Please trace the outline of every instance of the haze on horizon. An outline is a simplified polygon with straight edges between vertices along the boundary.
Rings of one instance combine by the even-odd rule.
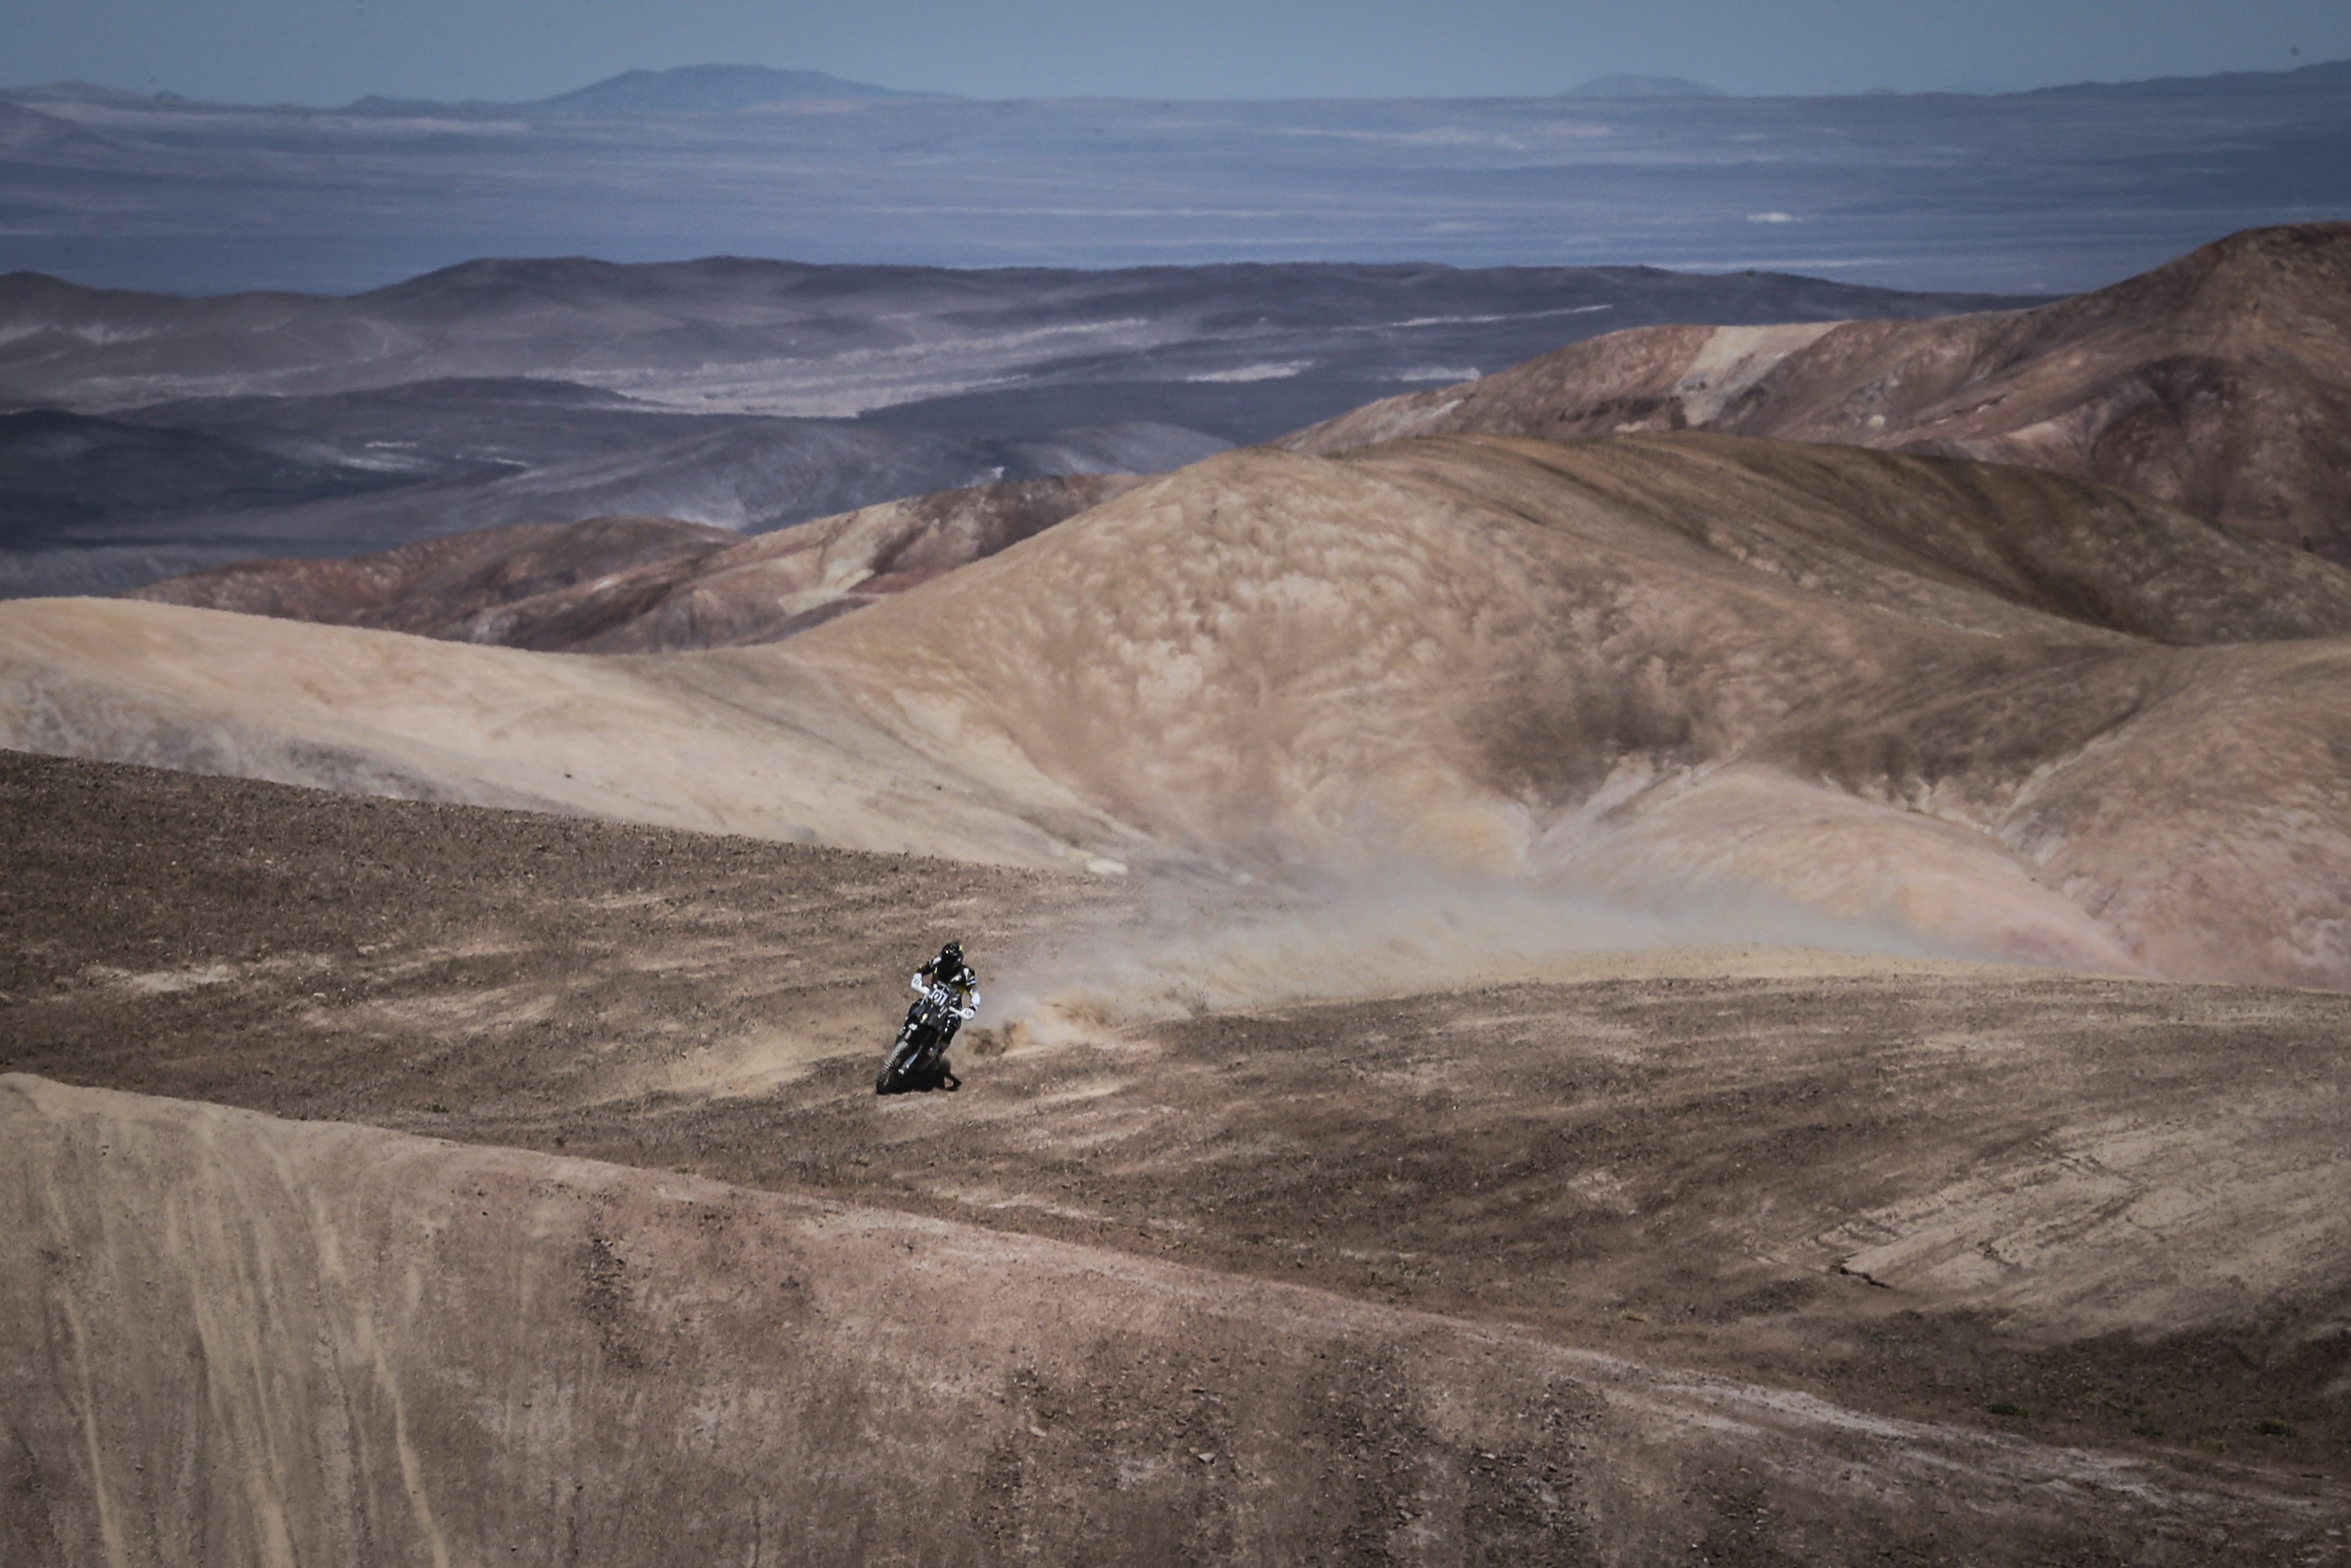
[[[1077,0],[1004,0],[982,9],[938,0],[897,0],[860,7],[770,6],[746,0],[612,0],[590,11],[553,0],[417,0],[396,9],[287,0],[6,0],[7,87],[69,79],[225,101],[338,105],[368,96],[528,101],[627,70],[726,61],[816,70],[892,88],[977,98],[1110,97],[1199,99],[1548,96],[1607,73],[1671,75],[1748,95],[1831,95],[1871,90],[1997,92],[2076,82],[2280,69],[2351,55],[2351,10],[2332,0],[2155,0],[2120,11],[2105,0],[1991,0],[1973,7],[1891,8],[1845,0],[1802,0],[1762,8],[1726,0],[1685,0],[1643,7],[1484,0],[1439,6],[1426,0],[1298,0],[1277,6],[1217,0],[1182,8],[1092,5]]]

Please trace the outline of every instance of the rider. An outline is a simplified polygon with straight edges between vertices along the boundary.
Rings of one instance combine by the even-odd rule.
[[[962,1023],[975,1015],[980,1002],[977,975],[966,962],[959,940],[950,940],[911,979],[910,987],[919,996],[928,997],[934,987],[946,987],[951,1012],[943,1033],[931,1057],[941,1085],[950,1090],[959,1088],[960,1081],[946,1065],[946,1054]]]

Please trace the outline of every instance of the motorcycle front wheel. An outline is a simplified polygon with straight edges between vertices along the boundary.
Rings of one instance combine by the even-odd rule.
[[[876,1095],[887,1095],[897,1091],[921,1054],[921,1039],[918,1032],[910,1031],[900,1037],[883,1064],[876,1081]]]

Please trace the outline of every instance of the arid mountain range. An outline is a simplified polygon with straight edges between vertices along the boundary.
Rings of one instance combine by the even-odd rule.
[[[127,760],[1035,865],[1104,862],[1214,877],[1432,862],[1467,875],[1640,891],[1690,881],[1748,888],[1964,952],[2189,977],[2334,983],[2351,975],[2338,931],[2351,891],[2346,785],[2325,747],[2351,618],[2351,572],[2122,492],[2026,469],[1684,432],[1562,444],[1487,437],[1417,438],[1332,459],[1251,450],[1155,481],[975,564],[768,649],[585,661],[141,603],[24,600],[0,613],[9,744]]]
[[[2351,564],[2351,223],[2257,231],[2231,237],[2138,278],[2042,307],[1915,323],[1885,321],[1726,331],[1687,326],[1608,335],[1474,382],[1405,395],[1356,410],[1290,439],[1294,450],[1325,452],[1409,435],[1472,431],[1565,440],[1626,430],[1694,429],[1981,458],[2087,476],[2163,498],[2205,517]]]
[[[1762,323],[1927,314],[2015,302],[1974,296],[1912,296],[1788,275],[1687,276],[1645,269],[1253,266],[1142,269],[1105,274],[805,265],[731,259],[643,267],[558,259],[473,263],[352,298],[271,295],[190,299],[85,289],[31,275],[0,278],[0,595],[110,590],[225,560],[266,555],[352,556],[467,529],[634,514],[755,533],[889,500],[999,479],[1172,469],[1231,443],[1264,441],[1416,382],[1453,380],[1618,325],[1695,319]]]
[[[0,276],[0,403],[106,413],[202,400],[326,396],[441,381],[532,378],[620,394],[645,411],[844,417],[1018,383],[1029,389],[1145,382],[1207,389],[1316,379],[1369,387],[1537,341],[1693,317],[1728,321],[1832,320],[1858,315],[1924,316],[2007,302],[1988,295],[1913,295],[1789,275],[1681,275],[1646,267],[1453,267],[1304,265],[1137,268],[1099,273],[802,265],[733,258],[626,266],[577,258],[475,261],[351,297],[274,294],[186,297],[86,288],[32,273]],[[261,408],[197,404],[174,412],[256,422]]]
[[[2351,568],[2329,557],[2327,463],[2343,450],[2341,227],[2251,234],[2083,299],[1928,321],[1646,327],[1150,475],[1003,476],[746,536],[674,515],[526,521],[349,559],[246,562],[116,597],[0,602],[0,1403],[5,1559],[1004,1562],[2325,1563],[2345,1555],[2351,1446]],[[912,968],[956,936],[984,973],[955,1095],[871,1092]],[[400,387],[299,400],[428,425],[435,394]],[[593,442],[547,408],[516,425]]]
[[[2351,558],[2351,223],[2240,234],[2108,290],[2032,310],[1983,312],[1925,320],[1636,328],[1592,338],[1479,380],[1383,400],[1285,438],[1288,450],[1327,453],[1423,434],[1479,432],[1573,441],[1626,431],[1701,429],[1994,461],[2081,475],[2159,497],[2200,516],[2344,562]],[[530,538],[535,559],[576,551],[567,574],[580,582],[630,569],[597,590],[614,605],[646,592],[673,593],[688,569],[679,559],[656,569],[627,556],[653,524],[638,519],[618,533],[609,520],[560,534],[537,530],[394,555],[409,566],[257,561],[165,581],[138,593],[159,601],[357,624],[378,624],[518,646],[605,650],[657,645],[612,642],[601,619],[566,645],[535,617],[507,618],[508,587],[425,563],[504,556],[511,539]],[[716,646],[747,637],[742,610],[707,621],[709,639],[678,629],[657,647]],[[807,623],[798,586],[780,588],[758,623],[792,629]],[[781,544],[707,558],[713,571],[800,550]],[[984,530],[967,538],[972,560],[1017,535]],[[364,602],[314,585],[367,581]],[[933,504],[942,517],[973,504],[959,492]],[[1092,493],[1016,488],[1005,495]],[[390,599],[413,594],[415,608],[395,608]],[[737,598],[758,579],[737,577]]]

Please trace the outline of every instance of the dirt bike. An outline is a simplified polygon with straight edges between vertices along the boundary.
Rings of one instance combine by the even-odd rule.
[[[942,1056],[962,1020],[951,987],[935,983],[911,1007],[876,1080],[876,1095],[898,1093],[922,1083],[935,1069],[943,1069]],[[947,1087],[959,1086],[952,1074],[942,1072]]]

